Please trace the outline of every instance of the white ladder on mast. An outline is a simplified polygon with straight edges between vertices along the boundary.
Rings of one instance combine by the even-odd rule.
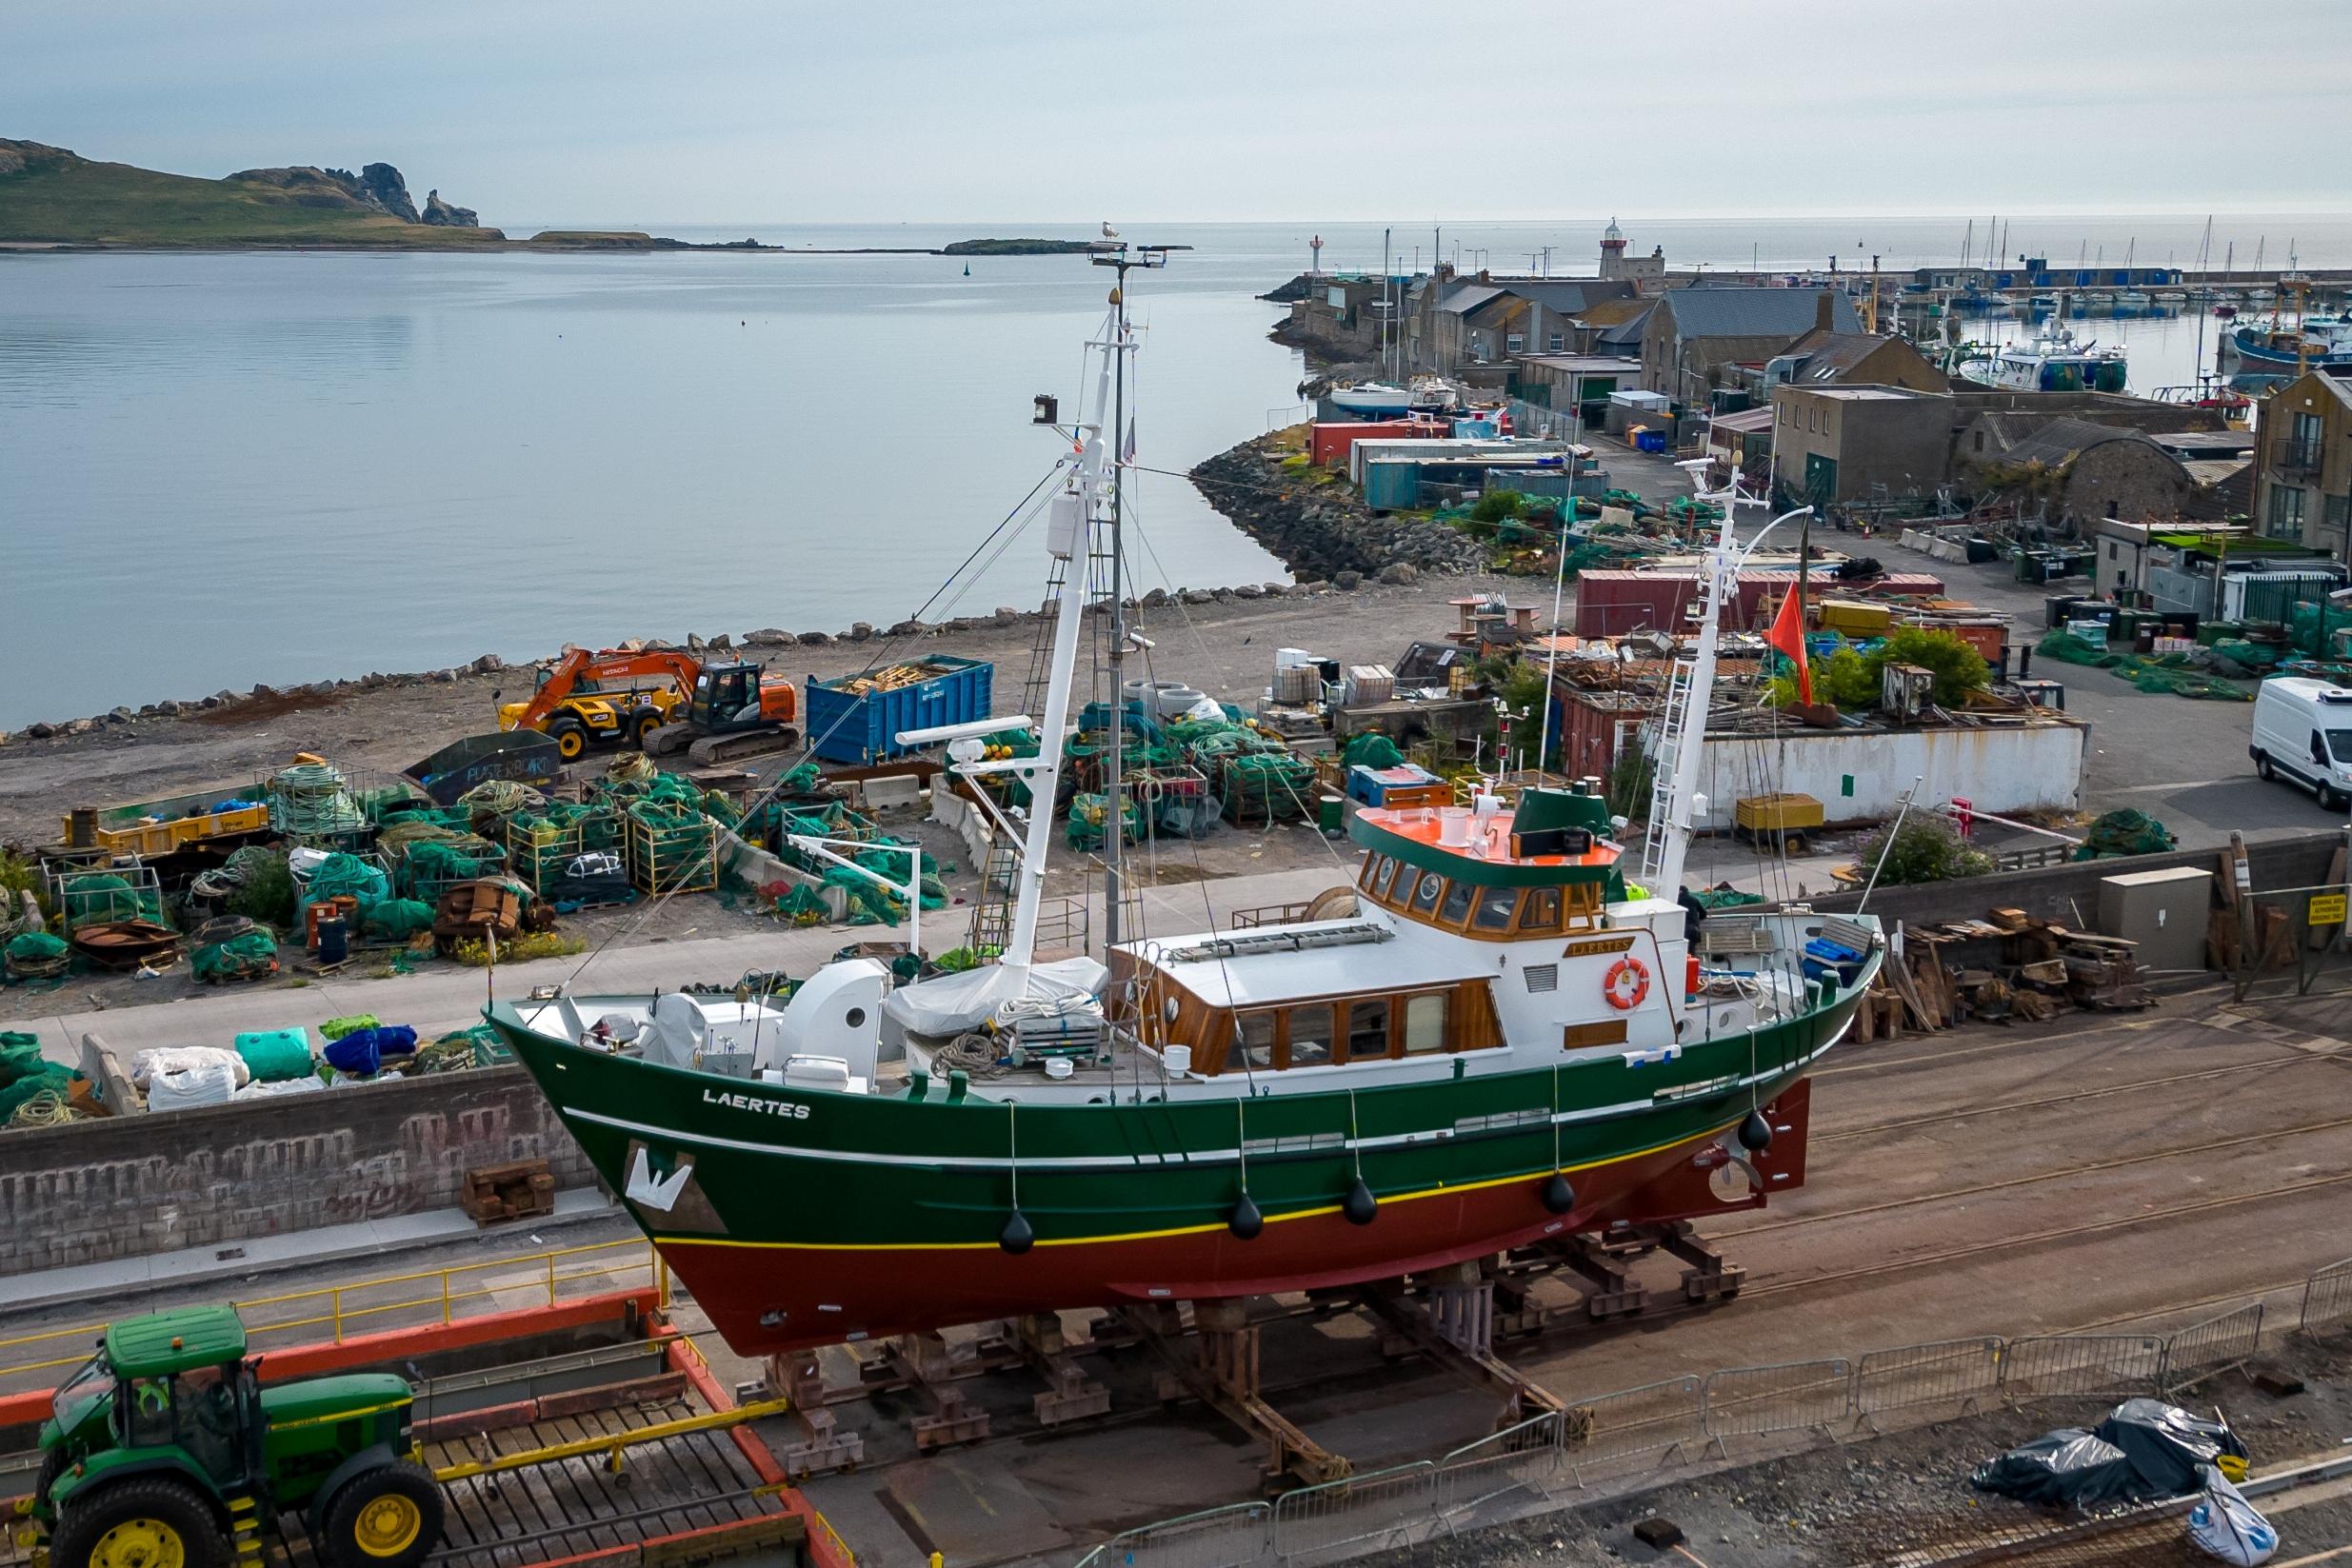
[[[1664,703],[1652,753],[1653,781],[1643,846],[1642,868],[1653,897],[1673,897],[1676,890],[1655,886],[1664,868],[1678,760],[1684,743],[1689,711],[1694,663],[1678,658],[1670,667]]]

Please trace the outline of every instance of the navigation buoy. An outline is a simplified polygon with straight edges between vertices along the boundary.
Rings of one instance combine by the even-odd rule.
[[[1228,1228],[1237,1239],[1247,1241],[1255,1239],[1264,1229],[1265,1220],[1261,1211],[1245,1189],[1241,1195],[1229,1218]]]
[[[1344,1215],[1352,1223],[1363,1226],[1373,1221],[1377,1211],[1377,1200],[1360,1176],[1352,1183],[1344,1200],[1342,1207]]]
[[[1020,1210],[1014,1208],[998,1236],[1000,1247],[1008,1254],[1017,1256],[1025,1254],[1033,1246],[1035,1239],[1033,1230]]]
[[[1741,1144],[1751,1153],[1761,1153],[1769,1147],[1773,1138],[1772,1127],[1758,1110],[1751,1110],[1739,1126],[1737,1136]]]
[[[1542,1186],[1542,1200],[1547,1210],[1554,1214],[1565,1214],[1575,1207],[1576,1196],[1572,1185],[1562,1172],[1555,1171]]]

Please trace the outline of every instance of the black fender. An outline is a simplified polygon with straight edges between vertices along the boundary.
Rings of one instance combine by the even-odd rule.
[[[388,1442],[379,1442],[348,1456],[329,1476],[313,1495],[305,1510],[306,1524],[314,1535],[322,1530],[325,1509],[338,1491],[356,1476],[369,1470],[389,1465],[407,1456]]]

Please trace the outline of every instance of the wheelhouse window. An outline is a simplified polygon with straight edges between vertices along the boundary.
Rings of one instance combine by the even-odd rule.
[[[1466,882],[1453,884],[1446,896],[1440,913],[1440,923],[1459,926],[1468,914],[1477,889]]]
[[[1389,1002],[1385,999],[1352,1001],[1348,1005],[1346,1058],[1350,1062],[1382,1059],[1388,1055],[1391,1008]]]
[[[1287,1010],[1288,1035],[1286,1067],[1325,1065],[1332,1061],[1334,1007],[1328,1002],[1293,1007]]]
[[[1472,923],[1477,929],[1500,932],[1509,931],[1520,899],[1520,889],[1508,887],[1489,887],[1480,891]]]
[[[1435,872],[1424,872],[1413,891],[1412,908],[1425,914],[1435,910],[1445,894],[1446,879]]]
[[[1406,998],[1404,1006],[1403,1050],[1408,1055],[1440,1052],[1445,1048],[1449,1001],[1445,993],[1428,993]]]
[[[1398,872],[1398,863],[1390,858],[1383,857],[1375,874],[1372,889],[1375,897],[1384,899],[1387,896]]]
[[[1562,902],[1558,888],[1536,888],[1529,891],[1521,913],[1519,928],[1524,933],[1548,933],[1559,930]]]
[[[1238,1014],[1235,1038],[1228,1051],[1224,1070],[1234,1072],[1273,1069],[1278,1015],[1269,1009]]]

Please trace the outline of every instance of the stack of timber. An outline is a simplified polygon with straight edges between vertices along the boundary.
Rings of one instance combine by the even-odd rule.
[[[1969,1022],[2042,1021],[2072,1006],[2101,1011],[2138,1009],[2153,1003],[2140,978],[2131,941],[2081,931],[2010,908],[1990,910],[1987,917],[1904,927],[1904,956],[1885,963],[1854,1018],[1856,1042],[1899,1039],[1905,1031],[1933,1032]]]

